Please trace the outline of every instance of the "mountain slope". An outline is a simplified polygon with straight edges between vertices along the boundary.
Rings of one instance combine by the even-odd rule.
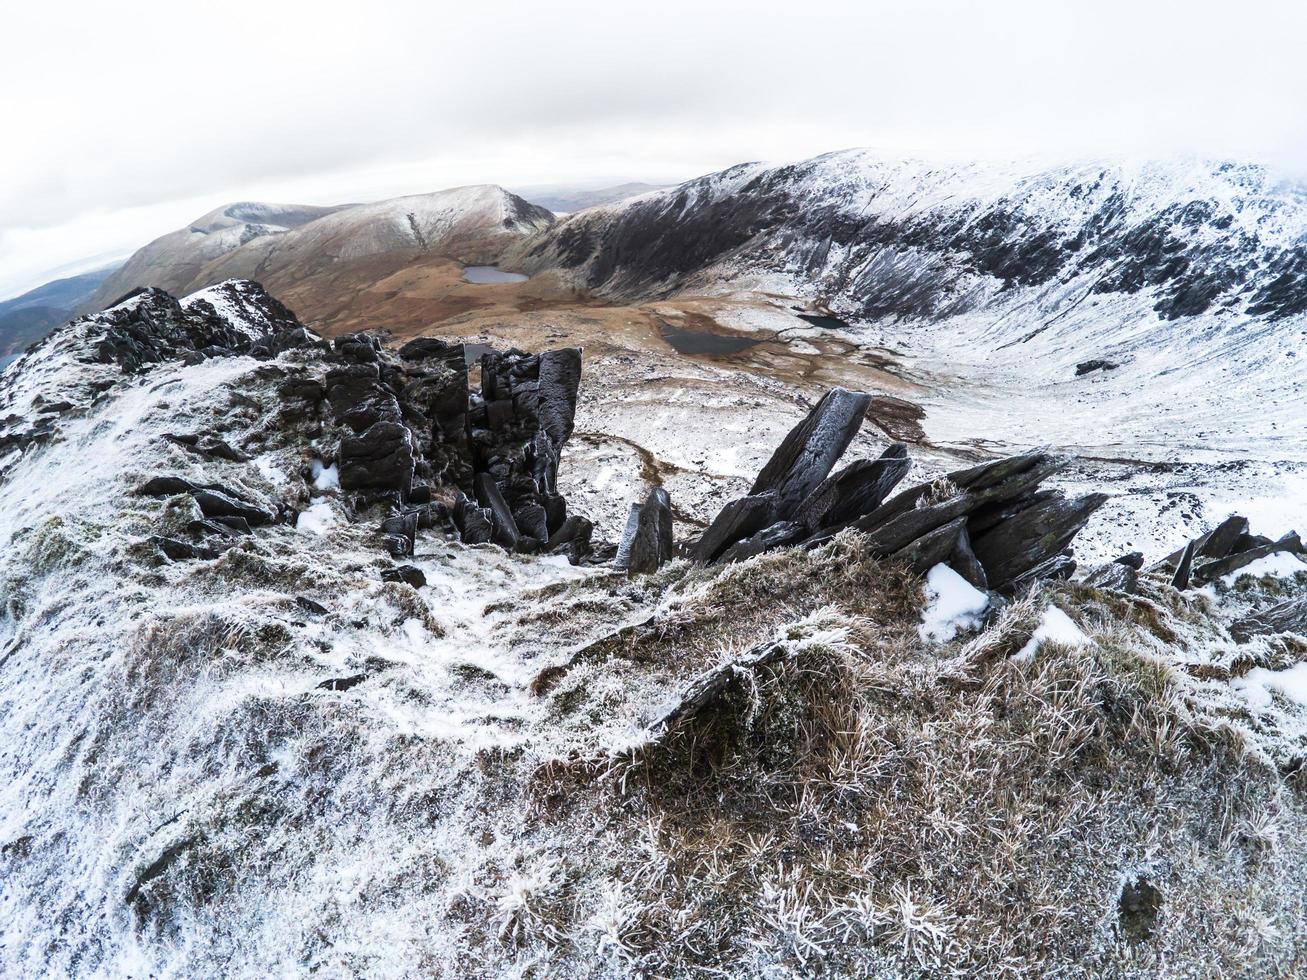
[[[841,336],[904,353],[937,393],[926,429],[936,441],[958,443],[984,438],[1015,443],[1046,442],[1111,449],[1113,443],[1201,453],[1224,445],[1280,459],[1307,459],[1307,445],[1297,432],[1295,407],[1307,391],[1300,365],[1307,312],[1307,194],[1260,166],[1180,161],[1047,168],[937,165],[885,160],[865,151],[847,151],[783,167],[746,164],[641,198],[569,216],[525,247],[517,261],[526,270],[561,269],[586,288],[625,302],[700,293],[754,296],[788,311],[796,303],[850,320]]]
[[[52,328],[68,320],[78,308],[90,298],[105,280],[114,273],[115,267],[111,266],[100,270],[52,281],[11,299],[0,302],[0,366],[30,344],[41,338]]]
[[[280,289],[319,273],[390,255],[405,257],[429,254],[470,257],[475,260],[494,255],[503,242],[548,226],[553,215],[493,185],[482,185],[390,200],[332,208],[241,204],[217,210],[189,227],[145,245],[96,295],[92,303],[112,301],[119,291],[153,284],[173,292],[189,292],[232,278],[251,278]]]
[[[108,278],[82,307],[85,312],[97,311],[133,289],[152,286],[172,292],[182,292],[201,275],[205,265],[259,238],[280,235],[332,212],[337,208],[253,202],[239,202],[221,207],[199,218],[187,226],[156,239],[135,252],[115,274]]]

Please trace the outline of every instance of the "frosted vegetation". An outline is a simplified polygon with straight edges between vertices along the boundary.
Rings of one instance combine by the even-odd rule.
[[[1080,976],[1265,975],[1294,970],[1307,935],[1307,831],[1299,773],[1307,742],[1301,636],[1260,637],[1236,646],[1225,626],[1257,602],[1307,589],[1307,575],[1278,565],[1184,594],[1145,574],[1137,596],[1060,582],[987,610],[938,569],[925,581],[870,557],[852,532],[815,550],[785,549],[725,568],[696,569],[681,561],[638,578],[419,535],[415,559],[427,587],[380,580],[389,564],[370,524],[351,522],[325,447],[278,419],[273,384],[259,363],[243,356],[155,366],[135,377],[81,360],[93,322],[62,329],[4,377],[4,414],[31,415],[55,399],[71,401],[52,439],[0,458],[0,974],[33,975],[615,976],[654,975]],[[134,490],[158,472],[229,485],[285,517],[212,560],[171,563],[148,540],[196,517],[190,497],[144,498]],[[205,459],[161,438],[175,431],[220,431],[253,461]]]

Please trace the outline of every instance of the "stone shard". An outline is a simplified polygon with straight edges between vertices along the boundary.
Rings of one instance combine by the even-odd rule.
[[[192,496],[205,516],[211,518],[243,518],[248,525],[257,526],[273,523],[276,519],[276,515],[221,490],[198,488],[192,491]]]
[[[1053,556],[1005,583],[1002,590],[1005,594],[1013,596],[1023,593],[1038,582],[1049,580],[1070,580],[1078,566],[1068,551]]]
[[[386,582],[398,582],[410,585],[414,588],[424,587],[427,583],[425,575],[418,567],[409,564],[405,564],[389,569],[382,570],[381,579]]]
[[[719,564],[727,564],[745,560],[772,549],[800,543],[804,540],[807,532],[806,526],[795,521],[786,521],[776,523],[730,546],[714,560]]]
[[[983,567],[975,556],[968,535],[966,517],[960,517],[931,531],[910,543],[893,554],[891,558],[903,563],[915,573],[924,574],[936,565],[944,564],[950,567],[975,587],[984,590],[988,588],[988,581]]]
[[[631,573],[646,574],[653,572],[673,559],[673,518],[669,495],[665,489],[659,487],[653,489],[639,508],[636,528],[630,543],[626,567]]]
[[[792,517],[794,521],[805,526],[809,533],[842,528],[877,508],[910,469],[906,445],[895,442],[876,460],[857,460],[828,477],[799,506]]]
[[[542,352],[539,359],[537,409],[540,426],[560,448],[572,434],[582,366],[581,351],[575,347]]]
[[[1197,541],[1191,540],[1184,548],[1175,573],[1171,581],[1172,587],[1182,591],[1188,589],[1190,585],[1193,559],[1197,546]]]
[[[775,523],[778,517],[775,493],[768,492],[762,495],[751,495],[740,498],[725,505],[691,550],[691,556],[695,561],[705,564],[713,562],[734,543],[752,535]]]
[[[490,512],[493,532],[492,541],[508,549],[516,547],[521,536],[512,512],[494,479],[487,473],[478,473],[474,482],[478,503]]]
[[[1290,532],[1279,539],[1229,555],[1223,558],[1201,564],[1193,570],[1193,578],[1196,584],[1202,585],[1243,568],[1261,558],[1277,553],[1304,554],[1304,547],[1297,533]]]
[[[998,591],[1005,591],[1017,580],[1065,551],[1072,540],[1092,515],[1108,498],[1107,494],[1095,493],[1072,499],[1056,498],[1042,501],[1020,512],[974,540],[973,547],[989,578],[991,587]]]
[[[1083,581],[1084,585],[1131,594],[1136,593],[1138,588],[1137,568],[1118,559],[1092,570]]]
[[[1215,560],[1256,546],[1257,542],[1250,542],[1248,533],[1249,523],[1247,518],[1233,514],[1212,530],[1194,540],[1195,548],[1192,558],[1201,565],[1200,559]],[[1155,569],[1177,569],[1188,544],[1185,546],[1175,551],[1152,567]]]
[[[452,519],[462,541],[467,544],[479,544],[490,543],[493,538],[493,525],[490,512],[476,505],[465,495],[459,492],[456,498],[452,514]]]
[[[631,552],[638,527],[642,504],[633,502],[629,507],[627,519],[620,537],[614,562],[614,566],[620,569],[626,569],[629,565]]]
[[[806,418],[791,430],[758,475],[748,496],[759,497],[768,493],[774,494],[776,519],[788,519],[798,507],[825,479],[857,433],[871,401],[871,395],[835,387],[827,392]]]

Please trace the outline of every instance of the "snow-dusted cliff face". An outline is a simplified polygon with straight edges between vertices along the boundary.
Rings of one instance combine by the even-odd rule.
[[[771,272],[792,276],[865,319],[938,319],[981,310],[1009,291],[1084,280],[1084,293],[1094,296],[1148,291],[1153,311],[1167,320],[1218,310],[1279,319],[1307,311],[1307,194],[1258,167],[1229,164],[1086,165],[1039,171],[981,165],[941,167],[914,161],[886,161],[864,151],[849,151],[779,168],[745,165],[563,221],[533,252],[583,270],[589,286],[628,293],[672,289],[741,274]]]

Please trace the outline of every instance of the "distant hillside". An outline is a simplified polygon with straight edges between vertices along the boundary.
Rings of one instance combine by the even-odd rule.
[[[92,272],[52,281],[12,299],[0,302],[0,365],[6,363],[29,345],[42,338],[54,327],[70,319],[74,314],[116,270],[116,265]]]
[[[628,182],[617,185],[595,189],[575,189],[564,187],[525,188],[517,192],[532,203],[548,209],[556,213],[570,213],[601,205],[614,203],[650,192],[664,189],[668,185],[659,185],[640,182]]]

